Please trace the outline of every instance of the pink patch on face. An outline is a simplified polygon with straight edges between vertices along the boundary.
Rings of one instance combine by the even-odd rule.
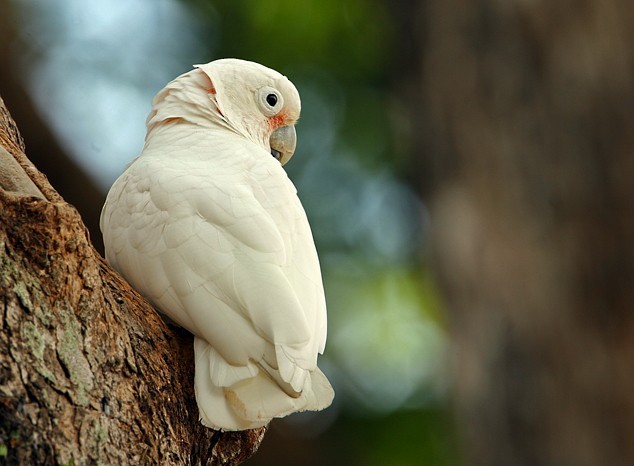
[[[280,112],[279,114],[269,118],[269,124],[273,130],[274,130],[284,125],[286,117],[286,115],[284,112]]]

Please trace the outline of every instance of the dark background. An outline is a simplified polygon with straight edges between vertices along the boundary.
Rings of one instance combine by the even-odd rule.
[[[47,175],[56,189],[81,212],[97,248],[101,248],[98,217],[108,186],[142,147],[145,118],[153,95],[170,80],[197,64],[228,56],[258,61],[287,75],[299,88],[303,103],[296,155],[287,167],[311,221],[322,264],[329,307],[329,342],[321,364],[335,385],[337,400],[327,412],[274,421],[259,453],[248,464],[362,465],[545,464],[633,464],[634,325],[632,288],[634,171],[634,9],[629,1],[407,1],[265,0],[258,1],[150,0],[99,2],[5,1],[0,3],[0,91],[25,138],[28,156]]]

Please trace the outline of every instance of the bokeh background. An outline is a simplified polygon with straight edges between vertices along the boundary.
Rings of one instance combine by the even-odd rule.
[[[296,154],[287,168],[310,219],[321,260],[329,310],[329,341],[320,363],[338,393],[333,406],[323,413],[305,414],[274,422],[259,453],[247,464],[362,465],[454,464],[456,459],[451,421],[447,411],[446,338],[438,294],[425,260],[427,212],[417,192],[411,153],[410,129],[397,72],[406,56],[391,5],[374,1],[307,0],[261,0],[256,2],[173,0],[59,0],[22,0],[5,3],[1,27],[11,28],[11,41],[0,66],[11,68],[26,95],[20,103],[1,90],[25,137],[28,155],[40,144],[50,166],[35,162],[61,193],[83,213],[96,244],[100,245],[95,219],[110,185],[142,148],[152,96],[177,75],[189,71],[194,64],[232,56],[259,62],[286,74],[298,87],[303,103]],[[36,118],[47,131],[28,133],[26,122]],[[22,110],[27,99],[33,107]]]
[[[297,86],[304,102],[296,154],[287,166],[310,219],[321,260],[329,309],[329,340],[320,364],[333,382],[338,396],[329,410],[275,421],[250,465],[516,465],[634,465],[634,137],[634,3],[630,0],[302,0],[0,0],[0,92],[26,141],[28,155],[64,197],[79,209],[97,248],[102,248],[97,221],[107,188],[142,147],[145,121],[153,95],[173,78],[197,64],[228,56],[258,61],[287,75]]]

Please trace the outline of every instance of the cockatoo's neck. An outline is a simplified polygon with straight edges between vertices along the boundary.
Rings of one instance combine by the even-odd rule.
[[[157,94],[153,101],[153,106],[146,122],[147,129],[146,144],[159,133],[172,132],[182,124],[191,125],[210,130],[222,129],[231,131],[238,134],[268,150],[271,128],[267,125],[258,124],[258,120],[250,121],[234,121],[223,112],[217,100],[216,91],[206,75],[199,68],[180,76],[171,82]]]

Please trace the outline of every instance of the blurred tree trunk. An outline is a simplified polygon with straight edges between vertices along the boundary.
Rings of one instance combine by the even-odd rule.
[[[76,210],[62,199],[24,155],[24,147],[15,125],[0,98],[0,303],[0,464],[38,465],[43,464],[154,464],[167,465],[238,464],[255,452],[265,432],[265,428],[235,433],[221,433],[203,427],[199,421],[193,386],[193,337],[187,332],[167,327],[151,306],[110,269],[91,245],[85,228]]]
[[[428,0],[414,16],[420,21],[417,85],[422,91],[414,109],[423,184],[432,214],[435,261],[450,313],[458,422],[466,442],[466,461],[474,465],[634,465],[634,144],[634,5],[631,0],[546,1]]]

